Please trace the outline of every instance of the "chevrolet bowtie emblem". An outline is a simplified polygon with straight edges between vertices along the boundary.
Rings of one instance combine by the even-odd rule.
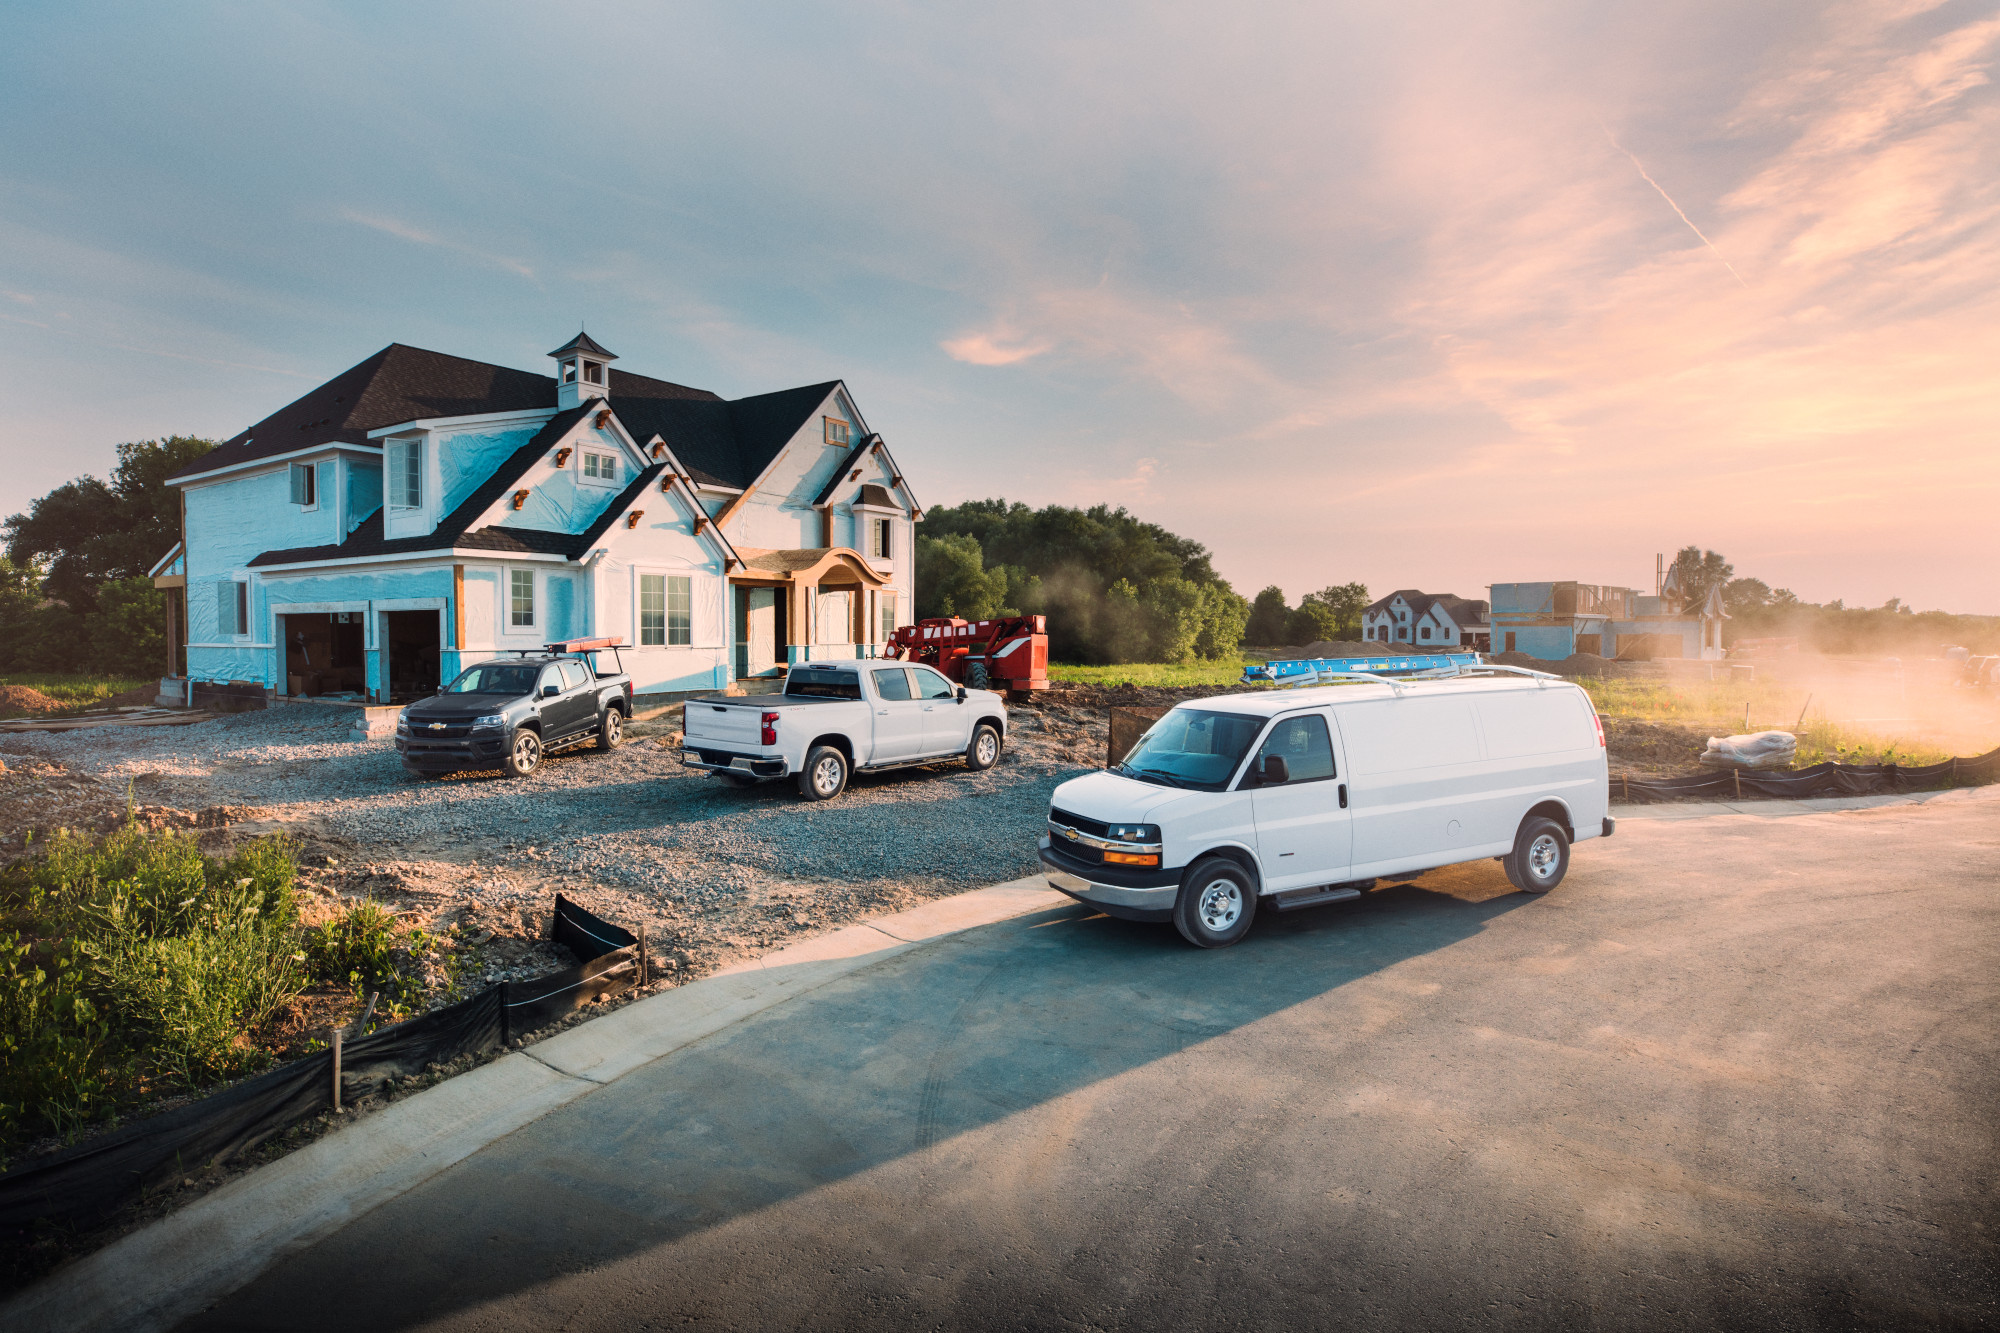
[[[1067,827],[1062,830],[1064,836],[1073,841],[1078,839],[1079,835],[1076,829]]]
[[[442,731],[446,729],[446,724],[439,722],[434,722],[429,725],[429,729],[434,732],[438,731]]]

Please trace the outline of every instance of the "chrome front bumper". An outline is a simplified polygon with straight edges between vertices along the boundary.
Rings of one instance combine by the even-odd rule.
[[[1039,847],[1039,858],[1045,866],[1047,881],[1053,888],[1116,917],[1141,921],[1169,921],[1179,890],[1179,872],[1172,870],[1127,872],[1110,871],[1121,878],[1164,881],[1152,884],[1112,884],[1064,865],[1051,850],[1048,838],[1043,838]]]

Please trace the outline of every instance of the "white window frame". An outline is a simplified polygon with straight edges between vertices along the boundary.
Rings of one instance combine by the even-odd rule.
[[[867,519],[870,526],[869,539],[869,556],[874,559],[894,561],[894,520],[887,517],[880,517],[870,514]]]
[[[893,589],[883,588],[879,593],[879,623],[880,637],[878,642],[887,643],[893,636],[899,625],[897,592]]]
[[[621,484],[620,479],[624,462],[618,450],[605,450],[587,447],[582,447],[577,450],[576,477],[579,484],[587,486],[605,488],[616,488]],[[608,478],[598,475],[592,475],[585,471],[585,458],[609,459],[614,474]]]
[[[635,606],[634,623],[637,631],[636,638],[637,645],[642,648],[667,646],[669,586],[664,572],[636,571]],[[656,579],[660,581],[658,614],[659,620],[656,628],[657,640],[649,637],[649,627],[646,622],[647,611],[647,580]]]
[[[389,510],[418,511],[423,509],[424,456],[422,439],[392,440],[385,447],[384,504]],[[409,486],[414,480],[414,492]]]
[[[533,632],[537,624],[537,595],[535,571],[531,569],[509,568],[506,592],[507,602],[505,632],[512,633]],[[524,575],[526,580],[527,620],[518,620],[517,593]]]

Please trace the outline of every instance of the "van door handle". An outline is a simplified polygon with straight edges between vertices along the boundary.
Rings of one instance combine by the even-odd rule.
[[[1338,799],[1340,808],[1344,809],[1348,808],[1348,798],[1346,785],[1343,782],[1338,785]]]

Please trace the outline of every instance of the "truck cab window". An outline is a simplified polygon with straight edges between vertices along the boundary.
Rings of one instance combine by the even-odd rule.
[[[917,688],[919,697],[926,699],[947,699],[955,697],[955,688],[951,682],[939,672],[925,667],[916,667],[911,669]]]
[[[906,668],[887,668],[874,671],[873,676],[877,696],[886,701],[904,701],[913,698]]]
[[[549,687],[554,687],[559,693],[564,687],[562,674],[557,665],[552,664],[543,670],[536,685],[536,692],[538,696]]]
[[[565,660],[559,664],[564,678],[563,684],[566,690],[578,689],[589,683],[589,676],[579,661]]]
[[[1329,779],[1336,775],[1326,720],[1316,714],[1279,719],[1260,748],[1252,772],[1260,770],[1266,756],[1276,755],[1285,758],[1291,784]]]

